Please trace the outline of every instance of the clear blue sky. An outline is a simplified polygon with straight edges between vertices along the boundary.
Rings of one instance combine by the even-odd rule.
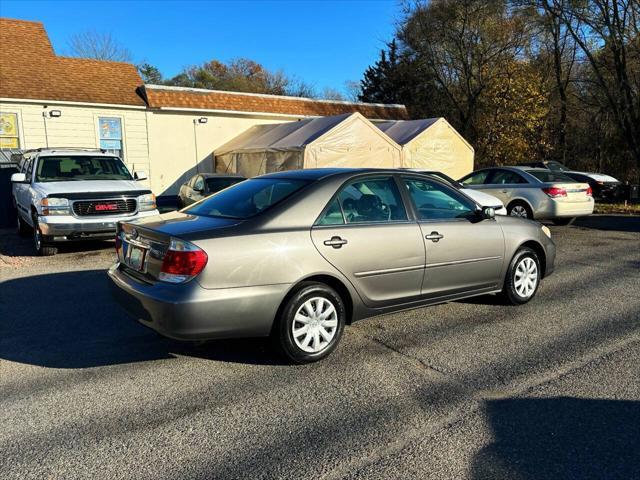
[[[397,0],[359,1],[239,1],[235,2],[193,1],[176,2],[170,1],[24,1],[0,0],[0,16],[43,22],[57,53],[64,54],[69,36],[90,29],[110,33],[133,53],[136,63],[143,60],[155,65],[167,76],[173,76],[185,66],[196,64],[215,58],[225,61],[239,56],[253,59],[274,70],[280,69],[315,86],[319,91],[328,86],[343,91],[345,82],[360,79],[366,67],[377,59],[380,48],[392,37],[395,25],[401,14],[401,8]]]

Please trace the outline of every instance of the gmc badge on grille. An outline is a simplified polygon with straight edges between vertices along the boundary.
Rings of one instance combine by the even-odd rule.
[[[114,203],[110,203],[108,204],[96,204],[94,208],[96,212],[97,211],[113,211],[118,210],[118,205]]]

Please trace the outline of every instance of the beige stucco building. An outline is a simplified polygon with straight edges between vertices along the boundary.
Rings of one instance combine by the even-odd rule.
[[[400,105],[379,105],[174,87],[144,85],[133,64],[63,57],[56,55],[42,23],[0,18],[0,114],[0,148],[21,150],[43,147],[78,147],[103,148],[120,155],[132,171],[145,171],[150,178],[147,182],[156,195],[175,195],[183,181],[197,171],[213,171],[213,150],[255,125],[287,122],[316,117],[358,112],[371,120],[386,120],[407,118],[406,108]]]

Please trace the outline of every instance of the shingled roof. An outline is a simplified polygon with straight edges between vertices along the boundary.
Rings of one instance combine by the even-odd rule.
[[[262,94],[234,92],[154,85],[145,85],[138,90],[151,108],[181,108],[246,112],[273,113],[288,115],[313,116],[331,116],[357,112],[370,119],[396,120],[409,118],[405,105],[395,105],[334,101]]]
[[[56,56],[42,23],[0,18],[0,44],[2,48],[0,52],[0,98],[11,98],[127,105],[144,106],[144,102],[136,93],[136,88],[143,83],[133,64]]]
[[[370,119],[387,120],[408,119],[408,114],[404,105],[395,105],[348,102],[248,93],[152,85],[145,85],[133,64],[66,57],[56,55],[42,23],[0,18],[0,98],[30,99],[48,101],[65,101],[100,104],[147,106],[151,108],[191,109],[276,114],[296,116],[333,116],[358,112]]]

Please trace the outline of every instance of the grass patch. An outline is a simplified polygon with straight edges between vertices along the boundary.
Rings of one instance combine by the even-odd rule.
[[[599,214],[621,214],[636,215],[640,215],[640,203],[596,203],[594,213]]]

